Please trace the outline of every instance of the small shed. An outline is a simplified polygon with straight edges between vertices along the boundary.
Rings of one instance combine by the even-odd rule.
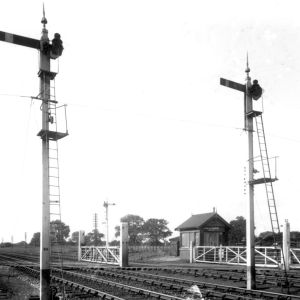
[[[228,232],[231,227],[229,223],[222,218],[217,212],[213,211],[214,212],[193,215],[175,229],[180,232],[180,254],[183,258],[187,258],[189,254],[189,248],[192,241],[193,246],[213,246],[228,245]]]

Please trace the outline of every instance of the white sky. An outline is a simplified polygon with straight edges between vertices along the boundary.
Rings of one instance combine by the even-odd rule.
[[[59,62],[59,73],[56,80],[56,93],[59,104],[68,103],[69,136],[59,142],[63,222],[71,226],[71,232],[82,229],[87,232],[92,230],[94,212],[99,214],[100,231],[105,233],[103,203],[106,199],[117,204],[109,210],[111,230],[125,214],[137,214],[144,218],[163,218],[167,220],[172,231],[192,214],[211,212],[214,206],[220,215],[228,221],[240,215],[246,216],[246,202],[249,196],[244,194],[244,168],[247,164],[247,138],[243,130],[243,94],[219,85],[220,76],[244,84],[246,54],[248,50],[252,79],[258,79],[264,90],[264,118],[269,154],[279,156],[278,174],[279,180],[274,185],[280,223],[288,218],[292,230],[300,230],[299,211],[299,168],[300,138],[297,124],[300,111],[299,97],[300,89],[300,31],[299,6],[297,1],[141,1],[47,1],[45,5],[50,40],[55,32],[59,32],[64,43],[65,50]],[[41,128],[39,102],[31,103],[30,99],[4,95],[37,95],[39,90],[38,69],[38,52],[32,49],[0,42],[0,70],[1,136],[0,159],[1,200],[0,238],[10,242],[12,234],[15,241],[23,240],[26,231],[30,242],[33,233],[40,230],[42,194],[41,140],[35,135]],[[42,27],[42,1],[36,0],[24,1],[2,0],[0,4],[0,30],[39,39]],[[264,189],[256,186],[255,201],[257,233],[271,229]],[[57,69],[57,61],[52,68]]]

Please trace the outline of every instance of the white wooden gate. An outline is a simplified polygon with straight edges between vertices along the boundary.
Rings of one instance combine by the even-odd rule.
[[[193,248],[193,262],[218,263],[246,265],[246,247],[228,246],[197,246]],[[258,266],[263,266],[274,267],[279,265],[282,261],[281,249],[278,247],[255,247],[255,264]],[[296,248],[290,248],[290,266],[295,267],[300,267],[300,249]]]
[[[291,248],[290,251],[291,255],[290,260],[291,266],[300,268],[300,248]]]
[[[120,263],[120,248],[118,247],[105,247],[87,246],[83,246],[85,247],[81,247],[81,252],[80,259],[81,261],[92,262],[100,263],[105,264],[110,264],[119,265]]]

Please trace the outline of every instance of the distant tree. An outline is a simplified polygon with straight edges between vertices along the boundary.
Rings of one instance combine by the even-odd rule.
[[[275,236],[272,231],[266,231],[261,233],[260,233],[258,237],[256,239],[256,244],[258,244],[262,246],[273,246],[275,243],[280,244],[282,243],[282,233],[278,234],[279,233],[275,233]]]
[[[166,238],[170,236],[171,236],[172,233],[167,226],[168,222],[167,221],[163,219],[159,219],[151,218],[146,221],[143,226],[143,232],[150,245],[160,245],[164,243]]]
[[[94,229],[92,232],[94,236],[94,244],[95,246],[99,246],[103,243],[101,239],[104,237],[104,234],[99,232],[98,229]]]
[[[35,246],[40,246],[40,232],[35,232],[37,233],[34,233],[32,238],[30,242],[30,245]]]
[[[108,243],[110,244],[108,245],[113,246],[120,246],[120,241],[116,240],[114,240]]]
[[[136,215],[129,214],[121,218],[121,222],[129,223],[128,224],[129,245],[137,245],[141,244],[144,238],[143,233],[143,226],[145,222],[143,218],[137,215]],[[120,235],[120,226],[116,226],[115,229],[116,230],[115,237],[121,236]]]
[[[256,244],[263,246],[273,246],[275,243],[281,245],[282,243],[283,234],[282,232],[273,234],[273,232],[271,231],[264,231],[266,232],[261,232],[257,238],[256,239]],[[297,249],[299,244],[300,246],[300,232],[298,231],[291,231],[290,234],[290,242],[292,247],[297,247]],[[275,241],[274,239],[275,237]]]
[[[115,236],[116,238],[120,236],[120,226],[118,225],[116,226],[115,227]]]
[[[104,236],[104,234],[99,232],[97,229],[94,229],[85,236],[85,244],[88,245],[100,246],[104,244],[104,241],[103,243],[102,239]]]
[[[13,247],[13,244],[9,242],[3,242],[5,243],[1,243],[1,247],[4,247],[2,248],[7,247]]]
[[[237,216],[235,220],[230,221],[231,228],[229,231],[229,243],[230,245],[245,244],[246,238],[246,219],[242,216]]]
[[[27,243],[24,241],[20,241],[20,242],[13,244],[16,246],[23,246],[23,247],[27,246]]]
[[[291,231],[290,234],[291,246],[294,247],[299,248],[300,246],[300,232],[298,231]]]
[[[56,221],[51,221],[50,223],[51,241],[54,242],[64,243],[69,236],[70,230],[69,226],[59,220],[54,220]]]

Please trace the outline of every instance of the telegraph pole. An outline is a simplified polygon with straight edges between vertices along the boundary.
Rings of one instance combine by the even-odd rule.
[[[115,205],[115,203],[109,203],[108,201],[104,201],[103,207],[104,205],[106,212],[105,211],[106,226],[106,246],[108,249],[109,245],[109,232],[108,217],[108,206],[111,205]]]

